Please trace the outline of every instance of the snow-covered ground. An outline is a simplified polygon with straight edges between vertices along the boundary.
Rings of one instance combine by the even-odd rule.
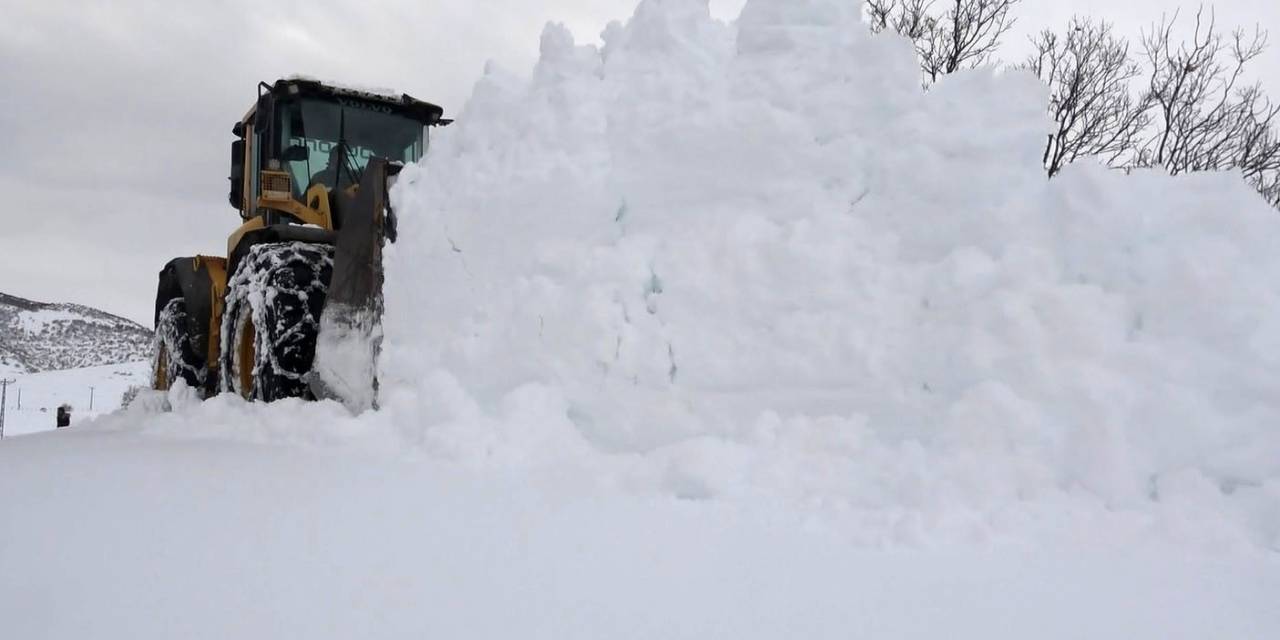
[[[1275,557],[1188,554],[1176,547],[1141,545],[1115,549],[1056,548],[985,550],[878,548],[850,544],[841,531],[805,522],[796,505],[761,508],[618,492],[615,488],[503,470],[481,474],[440,460],[309,452],[287,447],[76,429],[8,440],[0,453],[5,482],[0,505],[0,622],[10,638],[544,638],[549,639],[653,638],[1134,639],[1271,638],[1280,624],[1280,564]],[[312,419],[325,411],[302,411]]]
[[[145,386],[149,384],[149,362],[133,362],[121,364],[42,372],[31,374],[11,371],[4,377],[16,381],[8,387],[6,407],[4,436],[8,437],[55,429],[56,410],[61,405],[66,404],[72,407],[73,424],[116,411],[120,406],[125,391],[134,386]]]
[[[922,94],[910,46],[897,37],[868,35],[852,1],[750,0],[735,25],[711,20],[704,0],[644,0],[631,21],[607,28],[604,47],[578,46],[564,28],[549,26],[532,79],[489,68],[456,124],[440,133],[424,166],[406,168],[394,193],[402,237],[388,250],[381,411],[353,417],[334,403],[250,405],[230,396],[199,403],[184,390],[146,395],[129,410],[64,432],[5,440],[0,459],[10,491],[0,492],[0,616],[28,636],[57,637],[475,637],[1280,638],[1280,288],[1280,219],[1236,175],[1126,176],[1081,163],[1049,183],[1038,164],[1046,124],[1044,89],[1021,73],[961,72]]]

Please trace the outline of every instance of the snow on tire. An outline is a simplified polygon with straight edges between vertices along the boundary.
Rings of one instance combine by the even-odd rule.
[[[197,345],[193,343],[189,319],[184,298],[178,297],[167,302],[158,315],[153,343],[152,376],[152,388],[160,390],[167,390],[180,379],[194,389],[203,390],[208,369]]]
[[[271,243],[254,246],[241,262],[229,283],[221,331],[220,389],[252,400],[271,401],[291,397],[309,397],[308,378],[314,359],[320,319],[332,270],[332,246],[306,243]]]

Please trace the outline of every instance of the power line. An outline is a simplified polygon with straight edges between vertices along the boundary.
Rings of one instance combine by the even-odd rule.
[[[0,439],[3,439],[4,435],[5,413],[5,407],[7,399],[7,389],[8,385],[15,383],[17,380],[9,379],[0,379]]]

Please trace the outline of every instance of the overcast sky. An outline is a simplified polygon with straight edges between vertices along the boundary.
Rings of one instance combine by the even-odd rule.
[[[39,300],[87,304],[150,324],[157,271],[168,259],[180,255],[225,253],[225,238],[239,222],[226,200],[231,126],[254,101],[256,83],[298,73],[363,86],[391,87],[440,104],[456,115],[488,59],[517,72],[529,69],[537,53],[539,32],[547,21],[565,22],[582,41],[593,41],[608,20],[628,18],[638,0],[404,0],[365,2],[228,0],[223,2],[0,0],[0,208],[0,291]],[[1181,4],[1173,0],[1024,0],[1006,58],[1021,58],[1029,32],[1064,23],[1074,13],[1104,17],[1129,34]],[[1274,95],[1280,95],[1280,0],[1217,0],[1218,21],[1227,26],[1258,23],[1276,33],[1275,44],[1258,64],[1257,74]],[[733,19],[746,0],[710,0],[714,15]]]

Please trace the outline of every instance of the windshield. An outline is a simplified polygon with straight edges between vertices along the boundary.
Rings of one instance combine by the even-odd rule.
[[[320,183],[332,189],[343,188],[357,182],[369,160],[375,156],[408,163],[417,161],[422,156],[424,127],[416,120],[383,110],[379,105],[360,102],[341,103],[318,100],[302,100],[282,108],[280,128],[283,149],[303,147],[306,153],[296,150],[292,159],[284,163],[291,175],[295,197],[300,197],[311,184]]]

